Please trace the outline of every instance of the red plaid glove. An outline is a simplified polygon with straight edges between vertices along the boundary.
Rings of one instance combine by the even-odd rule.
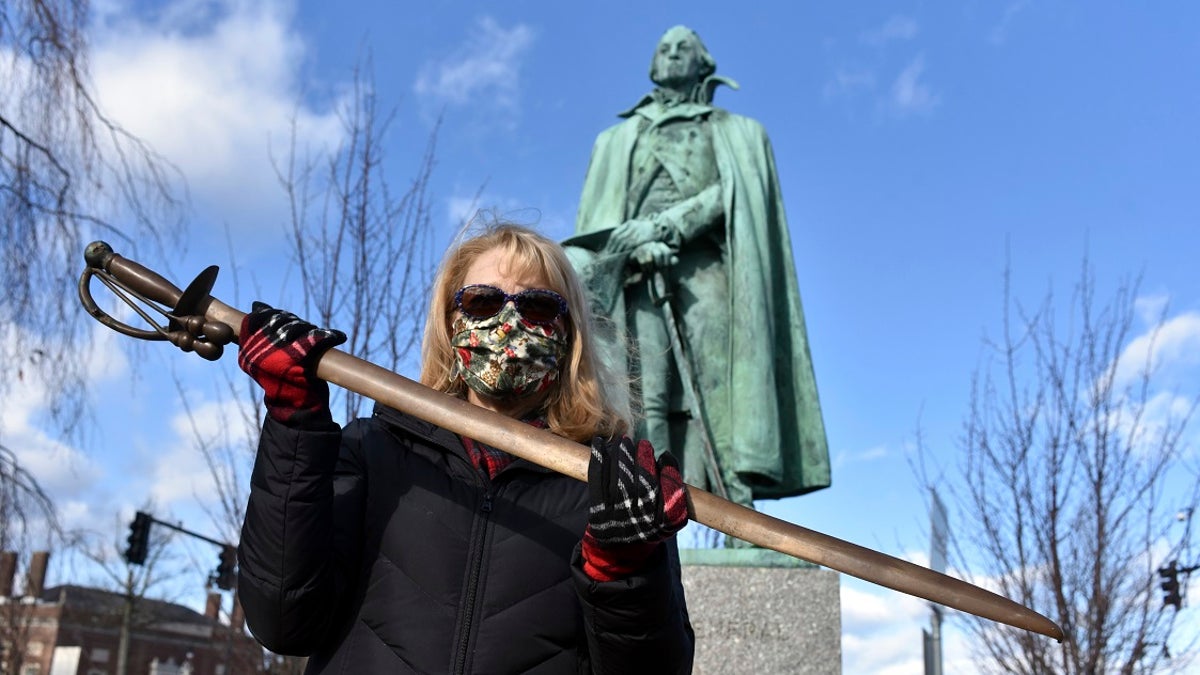
[[[641,567],[662,541],[670,538],[686,524],[688,517],[686,494],[677,461],[668,451],[655,461],[653,446],[645,439],[636,444],[626,436],[617,441],[598,437],[592,441],[588,478],[590,498],[589,523],[583,538],[582,554],[585,573],[597,581],[609,581],[629,576]]]
[[[297,428],[326,426],[333,422],[329,407],[329,391],[327,383],[315,376],[315,363],[324,352],[346,341],[346,335],[340,331],[318,328],[287,311],[275,309],[261,302],[254,302],[252,311],[244,317],[239,335],[238,365],[265,390],[264,401],[268,414],[278,421]]]

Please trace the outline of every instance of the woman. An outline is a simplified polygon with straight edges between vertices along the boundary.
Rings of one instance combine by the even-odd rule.
[[[327,385],[312,374],[317,357],[346,337],[258,303],[242,324],[239,363],[264,389],[267,409],[239,551],[239,592],[249,626],[266,647],[280,653],[311,655],[307,672],[366,673],[669,673],[690,671],[694,641],[683,596],[674,533],[686,523],[685,497],[678,470],[669,454],[656,462],[648,442],[634,443],[622,435],[631,426],[624,395],[609,395],[595,351],[584,292],[560,246],[529,230],[505,223],[463,243],[448,254],[437,275],[423,343],[422,383],[593,447],[587,485],[378,404],[371,418],[352,421],[343,430],[331,420]]]

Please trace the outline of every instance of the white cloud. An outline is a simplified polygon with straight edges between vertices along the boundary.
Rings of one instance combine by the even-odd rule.
[[[1106,427],[1118,433],[1121,439],[1138,452],[1156,454],[1177,438],[1175,448],[1187,452],[1193,449],[1198,438],[1195,425],[1181,428],[1182,423],[1194,416],[1194,408],[1200,394],[1195,385],[1200,364],[1200,312],[1194,311],[1163,319],[1164,297],[1138,298],[1134,309],[1148,326],[1126,344],[1115,361],[1108,364],[1098,380],[1088,385],[1098,390],[1110,386],[1116,406],[1101,413]],[[1181,430],[1189,436],[1179,436]]]
[[[427,109],[436,110],[449,106],[469,106],[489,114],[499,113],[504,117],[501,121],[511,125],[519,115],[520,75],[523,60],[534,40],[534,30],[524,23],[506,29],[489,16],[477,20],[471,28],[469,37],[450,55],[444,59],[427,63],[422,68],[412,88]]]
[[[493,219],[502,219],[541,229],[545,225],[542,211],[514,198],[483,192],[468,196],[462,193],[451,196],[446,203],[449,226],[456,232],[466,223],[478,218],[480,223],[486,223]],[[560,224],[556,218],[555,225]]]
[[[992,44],[999,45],[1004,43],[1007,39],[1009,30],[1017,15],[1029,5],[1029,0],[1016,0],[1007,4],[999,21],[989,34],[989,40]]]
[[[842,96],[851,96],[861,91],[869,91],[876,88],[876,77],[874,73],[865,69],[856,69],[848,67],[838,67],[834,73],[833,77],[825,83],[823,90],[823,96],[827,99]]]
[[[918,55],[904,68],[893,83],[891,101],[895,110],[902,114],[915,113],[929,113],[940,104],[940,97],[935,94],[930,86],[921,80],[925,67],[924,56]]]
[[[1158,323],[1159,314],[1150,314],[1161,311],[1162,304],[1147,300],[1136,305],[1143,317],[1154,316],[1154,323],[1147,331],[1131,340],[1120,356],[1116,375],[1118,383],[1128,384],[1137,379],[1148,365],[1158,374],[1168,376],[1200,364],[1200,312],[1192,311],[1175,316]]]
[[[1142,322],[1147,325],[1156,325],[1164,318],[1164,312],[1169,304],[1169,296],[1165,293],[1153,295],[1141,296],[1135,299],[1134,304],[1135,313]]]
[[[942,657],[943,665],[942,672],[966,675],[983,672],[976,662],[975,653],[975,644],[970,635],[959,629],[954,621],[945,621],[942,627]]]
[[[470,196],[451,196],[447,201],[448,222],[457,231],[462,225],[471,221],[479,211],[481,203],[481,195],[474,195]]]
[[[860,40],[864,43],[875,47],[883,46],[892,42],[913,40],[919,32],[919,25],[914,19],[903,16],[892,16],[880,27],[865,31],[860,36]]]
[[[53,500],[58,502],[88,490],[102,478],[103,470],[96,462],[78,448],[46,432],[43,428],[43,416],[52,404],[52,394],[46,383],[38,379],[36,371],[29,371],[21,377],[10,380],[0,392],[0,439],[15,455],[22,468],[29,472]],[[124,352],[115,344],[117,333],[94,323],[87,340],[79,346],[78,358],[87,365],[86,378],[94,384],[120,377],[128,371],[129,364]],[[18,328],[10,325],[0,332],[0,340],[12,341]]]
[[[826,100],[839,98],[852,99],[860,95],[879,98],[877,110],[904,116],[916,113],[929,113],[940,104],[940,98],[930,85],[922,79],[926,66],[925,57],[919,54],[908,61],[888,87],[885,78],[878,76],[884,62],[892,59],[881,50],[893,44],[915,40],[919,32],[919,24],[911,17],[893,16],[880,26],[861,32],[859,42],[875,49],[873,55],[865,57],[866,64],[849,65],[845,63],[837,65],[831,77],[826,80],[821,92]]]
[[[843,584],[841,594],[843,628],[860,635],[868,635],[881,630],[887,631],[899,620],[907,620],[923,613],[927,609],[926,602],[909,595],[873,586],[871,591],[864,590],[857,585]]]
[[[933,612],[928,601],[880,587],[869,587],[858,581],[843,577],[841,588],[843,673],[847,675],[907,675],[924,672],[923,630],[930,630]],[[943,672],[965,675],[981,672],[974,662],[969,635],[958,629],[955,622],[956,613],[951,610],[944,614],[942,626],[942,650]]]
[[[342,133],[334,108],[319,111],[303,105],[299,71],[306,58],[306,45],[290,26],[291,2],[223,2],[184,0],[163,6],[154,17],[132,16],[127,8],[109,5],[94,30],[92,68],[101,105],[111,117],[148,143],[183,171],[197,200],[233,213],[245,209],[258,216],[282,208],[283,196],[270,163],[270,146],[278,155],[288,142],[291,119],[295,119],[300,149],[332,147]]]
[[[860,582],[844,579],[841,589],[843,671],[847,675],[856,673],[891,674],[922,672],[921,625],[927,625],[930,610],[926,602],[915,597],[877,587],[865,591]]]
[[[921,598],[885,588],[843,575],[841,586],[843,672],[847,675],[905,675],[924,672],[924,659],[922,630],[930,629],[932,617],[931,603]],[[971,658],[969,636],[955,627],[956,610],[947,609],[943,613],[942,636],[943,672],[970,675],[980,671]],[[928,565],[928,555],[921,551],[907,551],[901,558],[924,567]],[[975,583],[995,591],[989,579],[976,579]],[[957,578],[963,578],[953,570],[948,573]]]
[[[237,456],[237,450],[257,441],[258,428],[249,429],[245,423],[246,417],[242,408],[245,401],[231,397],[220,400],[202,400],[198,393],[193,392],[182,395],[201,403],[191,405],[191,417],[182,409],[171,418],[170,427],[174,436],[154,454],[149,472],[152,477],[150,491],[151,498],[167,510],[207,502],[217,495],[213,474],[206,462],[202,447],[217,449],[234,448],[233,456]]]
[[[76,494],[85,491],[98,482],[102,475],[100,468],[78,449],[54,440],[38,430],[28,427],[15,427],[9,441],[21,467],[35,477],[42,488],[53,498]],[[6,426],[12,426],[12,420],[6,413],[4,422]]]
[[[835,454],[833,461],[834,468],[838,468],[843,467],[849,464],[862,463],[867,463],[882,459],[888,458],[890,454],[886,446],[875,446],[859,452],[846,452],[842,451]]]

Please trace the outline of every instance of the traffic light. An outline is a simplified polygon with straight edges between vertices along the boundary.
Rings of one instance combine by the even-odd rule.
[[[125,558],[129,564],[144,564],[147,554],[149,533],[153,518],[148,514],[138,511],[130,525],[130,530],[127,541],[128,545],[125,554]]]
[[[1181,608],[1182,598],[1178,577],[1179,570],[1175,561],[1171,561],[1166,565],[1160,567],[1158,571],[1161,578],[1160,585],[1163,591],[1163,607],[1173,605],[1177,611]]]
[[[227,545],[222,547],[219,556],[219,563],[215,575],[215,583],[217,587],[223,590],[232,590],[236,584],[236,549],[232,546]]]

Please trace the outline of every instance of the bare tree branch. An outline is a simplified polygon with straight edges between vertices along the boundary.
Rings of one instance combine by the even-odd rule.
[[[303,295],[302,306],[295,310],[315,323],[342,329],[350,338],[343,349],[395,371],[411,359],[419,343],[434,260],[429,182],[435,164],[437,128],[432,131],[413,177],[403,194],[394,194],[384,172],[383,142],[395,113],[379,114],[368,58],[367,67],[354,69],[353,96],[340,113],[344,134],[343,144],[317,162],[299,155],[294,129],[288,155],[282,166],[276,162],[276,173],[289,199],[292,217],[289,240]],[[343,417],[348,420],[362,413],[363,400],[356,394],[341,392]]]
[[[1129,364],[1138,282],[1123,282],[1108,303],[1098,301],[1093,271],[1086,259],[1068,307],[1059,307],[1051,293],[1031,312],[1011,298],[1010,273],[1005,271],[1003,329],[999,340],[984,342],[991,359],[974,374],[959,447],[958,475],[931,482],[921,460],[919,473],[927,486],[948,493],[959,523],[951,540],[952,561],[968,578],[1049,615],[1063,628],[1068,639],[1060,646],[1033,634],[965,617],[981,667],[991,673],[1107,673],[1184,672],[1192,662],[1181,649],[1166,650],[1174,626],[1174,609],[1163,609],[1155,578],[1179,498],[1195,499],[1195,487],[1172,484],[1168,479],[1184,458],[1185,435],[1197,402],[1163,417],[1151,407],[1158,392],[1150,348],[1144,362]],[[1194,631],[1173,638],[1191,648],[1198,639]],[[1151,348],[1159,329],[1150,332]]]
[[[402,193],[394,193],[385,173],[384,140],[395,113],[379,114],[370,69],[354,69],[353,95],[340,112],[343,129],[342,145],[326,152],[299,147],[295,120],[285,156],[271,158],[278,181],[287,198],[291,215],[286,234],[298,283],[299,298],[284,298],[276,303],[315,323],[344,330],[350,340],[341,348],[395,371],[407,362],[415,363],[434,264],[429,186],[435,158],[437,130],[432,131],[412,178]],[[260,388],[238,372],[219,383],[221,399],[237,402],[233,418],[216,431],[205,427],[180,390],[193,436],[215,485],[217,505],[208,511],[216,526],[227,533],[240,531],[263,413]],[[362,397],[337,391],[333,405],[347,420],[362,413]],[[292,673],[303,667],[303,660],[287,657],[272,657],[269,672]]]
[[[163,158],[104,114],[94,98],[88,67],[87,24],[90,10],[87,0],[14,0],[0,4],[0,240],[5,241],[0,267],[0,323],[11,327],[0,345],[0,394],[14,378],[35,375],[51,389],[51,419],[64,431],[72,431],[80,419],[87,390],[84,363],[77,358],[83,315],[69,290],[82,267],[81,249],[89,238],[117,238],[134,250],[159,250],[174,241],[180,230],[183,202],[175,195],[182,183],[177,171]]]

